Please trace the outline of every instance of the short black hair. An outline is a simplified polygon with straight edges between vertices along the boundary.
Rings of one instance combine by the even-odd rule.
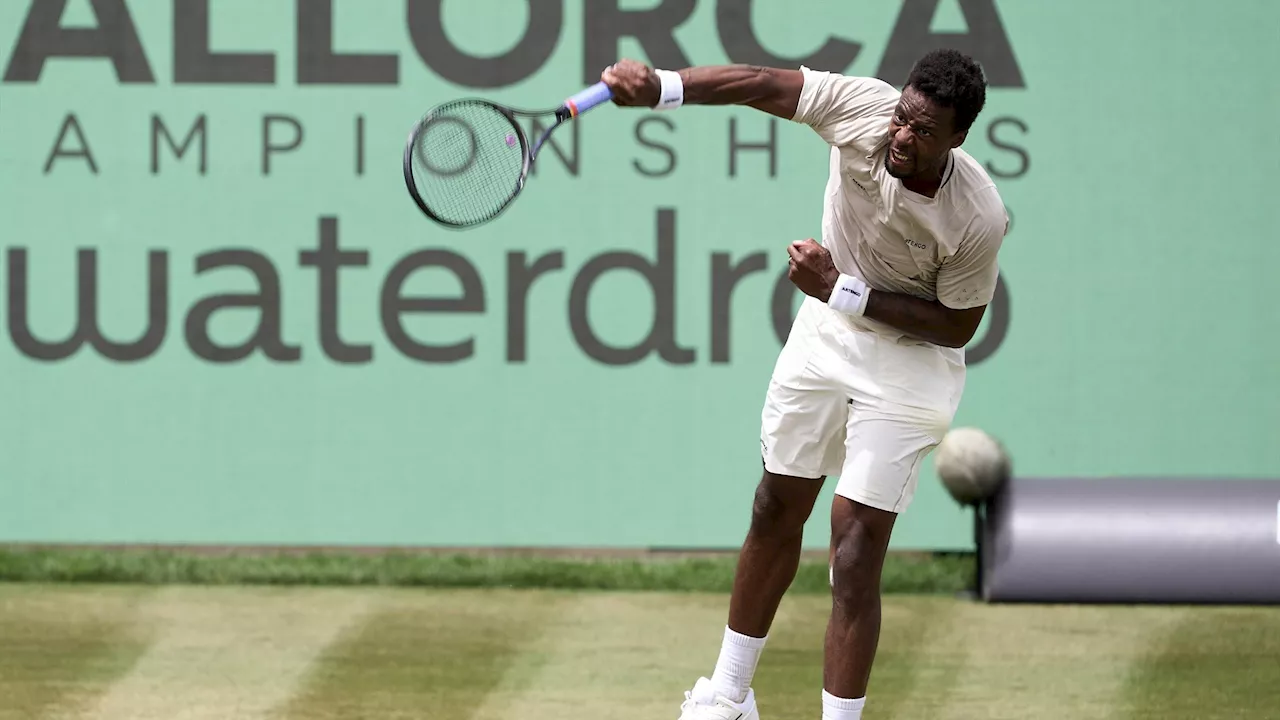
[[[984,107],[986,91],[986,81],[980,65],[970,57],[958,51],[950,49],[937,49],[927,53],[918,60],[910,72],[906,85],[914,88],[937,104],[954,109],[954,124],[956,132],[968,130]]]

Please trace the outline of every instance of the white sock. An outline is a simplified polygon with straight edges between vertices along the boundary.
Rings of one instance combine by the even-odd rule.
[[[741,702],[745,699],[761,654],[768,637],[757,638],[743,635],[732,630],[726,625],[720,653],[711,680],[713,687],[736,702]]]
[[[823,720],[861,720],[862,712],[866,698],[849,699],[839,698],[829,693],[824,688],[822,692]]]

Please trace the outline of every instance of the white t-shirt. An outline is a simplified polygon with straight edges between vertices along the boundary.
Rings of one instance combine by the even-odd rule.
[[[932,198],[911,192],[887,172],[884,162],[889,146],[889,125],[901,92],[877,78],[846,76],[802,67],[805,81],[794,121],[808,125],[832,147],[829,178],[825,194],[821,240],[839,271],[860,277],[874,290],[909,294],[961,309],[988,304],[993,297],[998,275],[997,255],[1008,227],[1008,216],[995,185],[981,165],[960,148],[952,149],[942,185]],[[881,322],[840,313],[853,327],[874,331],[902,344],[923,342]]]

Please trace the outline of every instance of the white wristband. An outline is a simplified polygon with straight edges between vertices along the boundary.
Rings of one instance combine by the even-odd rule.
[[[864,314],[870,292],[870,289],[865,282],[855,276],[841,274],[834,287],[827,303],[834,310],[851,315],[860,316]]]
[[[661,83],[661,92],[660,99],[654,109],[659,110],[673,110],[680,107],[683,103],[684,95],[683,81],[678,72],[654,69]]]

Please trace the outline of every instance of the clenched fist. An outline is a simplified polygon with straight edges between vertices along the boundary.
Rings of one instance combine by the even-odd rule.
[[[790,258],[788,276],[792,283],[804,293],[826,303],[840,277],[839,270],[835,267],[829,251],[812,239],[801,241],[795,241],[787,248]]]
[[[613,93],[612,102],[617,106],[654,108],[661,98],[662,86],[657,73],[646,65],[637,61],[624,59],[602,71],[601,79]]]

